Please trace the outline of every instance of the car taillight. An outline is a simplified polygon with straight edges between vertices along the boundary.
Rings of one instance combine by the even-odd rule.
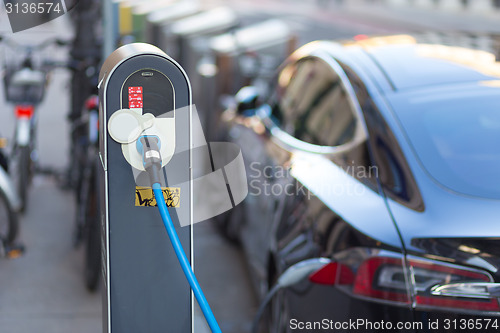
[[[355,296],[377,300],[395,302],[403,304],[409,304],[410,297],[408,291],[402,260],[398,258],[386,257],[372,257],[362,261],[357,268],[349,266],[343,263],[333,262],[326,265],[309,276],[309,281],[319,284],[342,286],[342,289],[351,293]],[[348,285],[352,287],[348,290],[344,287]]]
[[[347,285],[352,284],[354,279],[354,275],[349,267],[345,265],[335,262],[327,264],[317,271],[313,273],[309,276],[309,280],[314,283],[326,285]]]
[[[34,112],[34,106],[30,105],[16,105],[14,110],[16,118],[28,118],[28,119],[32,117]]]
[[[500,307],[497,299],[493,298],[477,298],[453,297],[446,295],[435,295],[431,294],[431,288],[436,285],[442,284],[472,282],[493,282],[491,276],[485,272],[480,271],[470,268],[449,264],[417,259],[408,260],[414,288],[416,307],[441,309],[445,308],[459,310],[459,309],[471,311],[500,311]]]
[[[404,306],[412,304],[417,308],[443,309],[461,311],[496,312],[500,311],[499,302],[494,298],[477,298],[451,297],[447,295],[436,295],[431,292],[433,287],[443,284],[469,282],[492,282],[492,278],[485,272],[466,267],[420,258],[409,258],[405,264],[401,255],[387,256],[360,256],[360,251],[353,251],[354,255],[343,253],[339,261],[330,263],[310,275],[309,279],[312,283],[333,285],[355,297]]]
[[[397,258],[381,257],[373,257],[363,262],[358,269],[353,289],[354,294],[366,297],[409,304],[410,298],[403,267],[402,260]]]

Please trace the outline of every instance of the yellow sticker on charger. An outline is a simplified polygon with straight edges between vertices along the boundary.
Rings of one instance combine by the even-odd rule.
[[[136,186],[135,202],[135,206],[150,207],[154,207],[158,205],[154,197],[154,194],[151,187],[146,187]],[[167,207],[176,208],[180,207],[180,187],[162,187],[162,191]]]

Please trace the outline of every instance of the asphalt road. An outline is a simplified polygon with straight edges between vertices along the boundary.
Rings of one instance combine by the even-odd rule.
[[[380,5],[384,1],[372,0],[345,0],[340,3],[334,0],[240,0],[236,1],[222,0],[211,0],[212,3],[227,5],[233,8],[250,22],[257,21],[263,18],[279,18],[288,23],[299,38],[299,45],[315,40],[325,39],[329,40],[340,39],[349,39],[358,34],[375,35],[410,33],[424,34],[463,33],[472,35],[493,34],[500,34],[500,10],[487,12],[455,11],[440,10],[413,6],[394,6]]]

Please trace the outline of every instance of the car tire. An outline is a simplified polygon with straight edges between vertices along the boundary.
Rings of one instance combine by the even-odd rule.
[[[239,235],[241,226],[243,222],[244,216],[244,205],[245,204],[241,203],[230,210],[219,215],[214,218],[215,223],[222,236],[231,243],[236,245],[240,245],[240,240]]]
[[[261,325],[268,327],[266,332],[273,333],[292,333],[289,325],[290,317],[287,304],[286,305],[285,299],[286,289],[282,289],[276,293],[269,304],[267,312],[264,317],[264,321],[267,325]]]

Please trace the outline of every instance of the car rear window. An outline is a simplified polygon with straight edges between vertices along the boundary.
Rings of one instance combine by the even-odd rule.
[[[453,190],[464,194],[488,198],[500,199],[500,85],[494,81],[484,83],[479,86],[469,87],[441,89],[414,94],[402,95],[397,98],[398,103],[393,103],[394,109],[406,132],[412,145],[423,165],[430,175],[443,185]]]

